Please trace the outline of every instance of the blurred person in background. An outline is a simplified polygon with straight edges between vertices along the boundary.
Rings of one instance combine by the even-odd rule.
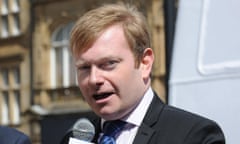
[[[0,144],[31,144],[29,137],[27,136],[23,133],[13,128],[8,127],[4,126],[0,126]]]

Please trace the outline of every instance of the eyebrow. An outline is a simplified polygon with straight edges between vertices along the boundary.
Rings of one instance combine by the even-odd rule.
[[[122,61],[122,58],[111,56],[107,56],[105,57],[99,58],[98,60],[94,61],[93,62],[82,59],[81,59],[77,61],[76,61],[75,65],[78,66],[80,66],[85,64],[96,63],[94,64],[99,63],[106,61],[110,59],[114,59]]]

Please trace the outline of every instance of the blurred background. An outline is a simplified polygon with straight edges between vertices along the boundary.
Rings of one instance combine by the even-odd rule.
[[[145,14],[151,32],[152,46],[155,52],[155,61],[152,76],[152,86],[164,102],[208,117],[218,122],[223,129],[230,144],[234,143],[240,132],[237,128],[240,116],[236,115],[240,109],[239,105],[240,83],[240,45],[238,41],[240,20],[238,7],[240,3],[236,0],[122,0],[0,0],[0,124],[16,128],[29,136],[34,144],[52,144],[59,143],[64,134],[79,117],[91,117],[91,110],[85,102],[77,85],[73,62],[69,50],[69,34],[76,20],[87,11],[105,3],[115,3],[119,1],[135,5]],[[235,120],[231,121],[234,116]]]
[[[58,143],[69,127],[80,117],[85,116],[89,116],[90,109],[83,99],[77,85],[74,68],[68,48],[69,33],[76,20],[85,12],[105,3],[114,3],[119,0],[0,0],[0,124],[16,128],[29,136],[34,144],[51,144]],[[153,75],[153,85],[163,100],[166,101],[165,81],[166,77],[166,55],[164,19],[164,0],[126,0],[122,2],[125,2],[136,5],[147,17],[151,32],[153,47],[156,53],[156,60]]]

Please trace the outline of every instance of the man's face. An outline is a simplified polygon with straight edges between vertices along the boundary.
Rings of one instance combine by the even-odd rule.
[[[149,83],[144,80],[149,76],[150,70],[146,68],[144,62],[140,62],[140,64],[138,68],[135,67],[135,60],[132,52],[126,40],[121,25],[115,25],[110,27],[100,35],[100,37],[94,42],[92,46],[85,51],[79,54],[75,54],[75,59],[78,75],[77,73],[79,87],[84,97],[87,102],[91,107],[96,114],[105,119],[108,120],[118,119],[123,117],[131,111],[139,102],[144,94],[146,90],[149,86]]]

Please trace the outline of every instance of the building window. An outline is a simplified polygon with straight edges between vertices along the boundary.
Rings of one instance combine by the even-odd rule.
[[[52,42],[51,61],[51,84],[53,88],[67,88],[72,86],[76,86],[76,73],[74,69],[73,61],[70,55],[69,48],[69,34],[73,26],[73,22],[68,24],[60,27],[53,33],[52,38]]]
[[[9,84],[9,75],[8,77],[9,74],[8,69],[3,69],[1,70],[2,80],[2,86],[3,88],[7,88]]]
[[[12,108],[12,122],[13,124],[17,124],[20,123],[20,92],[19,90],[15,90],[13,93],[13,97],[12,106],[13,110]]]
[[[8,125],[9,123],[10,116],[9,109],[9,96],[7,92],[5,91],[4,90],[1,94],[2,98],[1,103],[1,124],[4,125]]]
[[[20,71],[18,66],[13,66],[15,67],[8,67],[0,68],[0,124],[5,125],[10,125],[8,124],[15,125],[16,125],[20,123],[20,114],[21,110],[20,103],[21,98],[20,83]]]
[[[1,3],[1,13],[2,15],[6,15],[8,12],[8,0],[2,0]]]
[[[1,14],[0,21],[0,26],[1,24],[0,31],[0,37],[2,38],[6,38],[20,35],[20,0],[0,0],[0,16]]]

